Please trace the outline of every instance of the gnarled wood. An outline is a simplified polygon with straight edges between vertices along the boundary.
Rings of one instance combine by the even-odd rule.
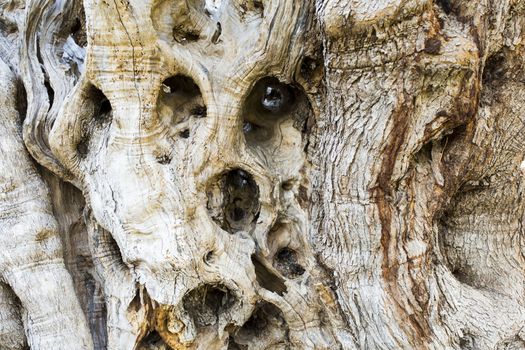
[[[83,349],[525,349],[523,230],[524,141],[523,134],[525,99],[524,50],[525,4],[522,0],[488,1],[413,0],[403,1],[319,0],[315,1],[157,0],[89,0],[81,1],[15,0],[0,4],[1,113],[0,231],[2,241],[0,299],[0,349]]]

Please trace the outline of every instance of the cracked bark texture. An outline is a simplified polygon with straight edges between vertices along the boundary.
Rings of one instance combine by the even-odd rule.
[[[304,0],[70,0],[0,0],[0,267],[0,349],[454,349],[525,349],[524,199],[525,181],[525,1],[521,0]]]

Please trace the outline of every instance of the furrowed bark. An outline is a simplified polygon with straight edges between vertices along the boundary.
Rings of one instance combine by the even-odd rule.
[[[467,349],[525,349],[523,226],[525,204],[522,198],[525,172],[524,127],[525,86],[524,59],[525,2],[521,0],[490,1],[410,0],[402,1],[320,0],[302,1],[172,0],[88,0],[82,1],[14,0],[0,4],[0,128],[1,164],[0,349]]]

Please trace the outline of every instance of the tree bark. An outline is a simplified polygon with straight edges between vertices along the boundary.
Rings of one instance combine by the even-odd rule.
[[[444,0],[263,0],[86,0],[82,1],[12,0],[0,2],[0,243],[0,349],[112,349],[525,349],[525,280],[524,237],[525,199],[525,0]]]

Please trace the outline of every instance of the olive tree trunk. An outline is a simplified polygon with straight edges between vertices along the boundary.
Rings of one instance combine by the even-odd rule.
[[[112,350],[225,349],[525,349],[525,0],[83,0],[4,0],[0,4],[0,349],[108,349]]]

